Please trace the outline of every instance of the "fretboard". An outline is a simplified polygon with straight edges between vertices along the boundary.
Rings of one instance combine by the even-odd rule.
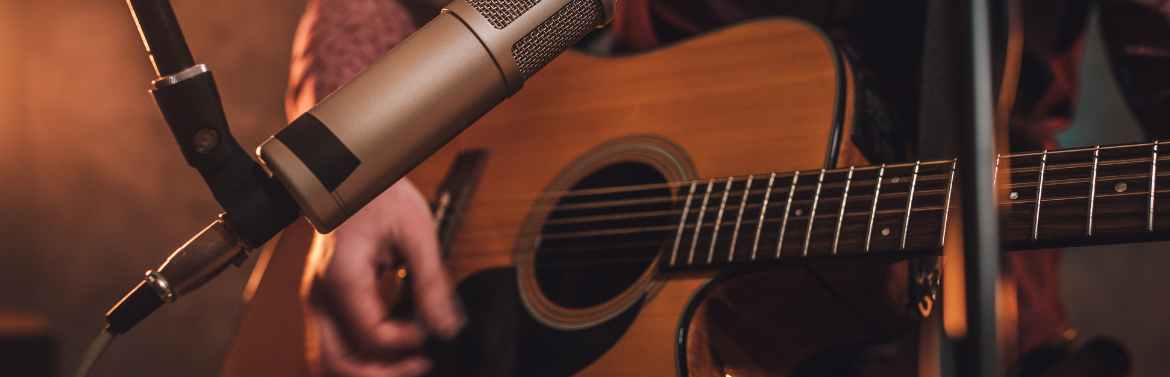
[[[691,181],[675,189],[680,210],[673,240],[660,257],[660,269],[666,273],[720,269],[731,266],[756,265],[812,258],[873,256],[898,257],[936,253],[944,246],[948,221],[953,217],[957,160],[948,160],[822,170],[762,174]],[[1007,249],[1023,249],[1161,239],[1170,239],[1170,202],[1158,205],[1170,189],[1160,170],[1170,156],[1158,156],[1162,142],[1131,145],[1105,146],[1004,155],[996,159],[997,192],[1000,199],[1001,236]]]

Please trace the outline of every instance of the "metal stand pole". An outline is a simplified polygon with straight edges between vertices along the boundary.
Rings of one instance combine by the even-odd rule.
[[[944,286],[942,294],[965,296],[965,302],[944,300],[943,311],[959,310],[966,330],[963,334],[954,333],[940,339],[939,364],[942,376],[996,376],[1002,373],[999,366],[996,333],[996,287],[999,270],[999,247],[996,200],[993,187],[996,154],[994,93],[996,89],[996,62],[1003,59],[992,47],[998,39],[993,16],[1003,15],[993,7],[1003,0],[934,0],[928,2],[927,23],[920,103],[918,158],[931,159],[959,158],[959,171],[961,206],[963,228],[963,256],[943,261],[951,272],[963,271],[965,284]],[[951,301],[956,305],[947,309],[945,301]],[[961,302],[966,311],[957,307]],[[943,320],[935,319],[941,327]]]
[[[996,159],[991,42],[991,0],[970,0],[970,60],[971,97],[969,102],[971,125],[959,130],[960,140],[961,181],[964,236],[963,260],[965,276],[967,335],[959,340],[956,349],[956,371],[958,376],[997,376],[1001,374],[997,344],[996,317],[996,287],[999,270],[999,256],[998,211],[993,183]]]

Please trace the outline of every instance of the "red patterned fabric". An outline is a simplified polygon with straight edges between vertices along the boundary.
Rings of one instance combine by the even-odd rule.
[[[397,1],[377,0],[310,0],[295,34],[286,105],[287,118],[292,119],[350,80],[392,47],[417,29],[408,9]]]

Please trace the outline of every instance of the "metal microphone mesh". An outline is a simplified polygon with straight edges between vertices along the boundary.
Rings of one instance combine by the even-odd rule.
[[[529,77],[570,46],[578,41],[603,21],[602,4],[597,0],[573,0],[560,9],[554,16],[546,20],[520,40],[513,45],[512,54],[519,71],[525,78]]]
[[[467,3],[475,9],[493,25],[497,29],[503,29],[542,0],[467,0]]]

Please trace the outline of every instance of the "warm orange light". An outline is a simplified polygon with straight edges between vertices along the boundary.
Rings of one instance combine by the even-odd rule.
[[[952,221],[948,230],[944,248],[942,265],[943,271],[942,279],[943,301],[943,327],[947,337],[952,338],[960,338],[965,336],[967,332],[964,269],[962,250],[962,231],[958,228],[959,221]]]
[[[1014,365],[1017,359],[1018,335],[1018,293],[1016,281],[1012,277],[1005,274],[998,278],[996,303],[997,335],[1001,356],[1005,365]]]

